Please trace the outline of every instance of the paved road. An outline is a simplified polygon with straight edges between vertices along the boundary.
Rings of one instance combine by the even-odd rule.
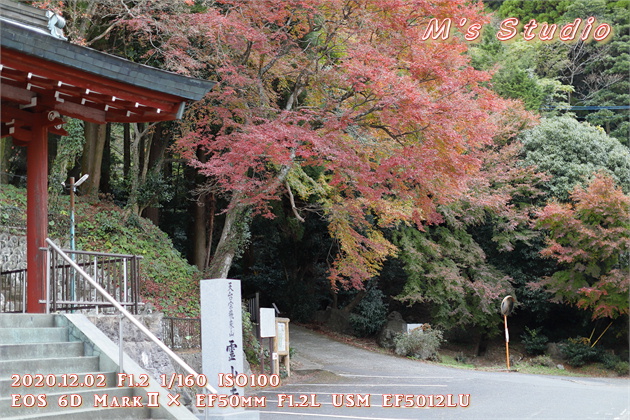
[[[331,419],[366,420],[385,419],[389,420],[408,419],[593,419],[630,419],[630,381],[624,379],[561,377],[532,375],[510,372],[488,372],[454,369],[371,352],[340,343],[306,329],[292,325],[290,329],[291,347],[296,349],[295,362],[302,368],[290,382],[277,388],[260,390],[257,395],[265,397],[268,406],[259,409],[261,420],[301,419],[306,420]]]

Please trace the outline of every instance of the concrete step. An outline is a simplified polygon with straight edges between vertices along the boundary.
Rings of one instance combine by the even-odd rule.
[[[151,417],[147,409],[127,408],[110,408],[106,409],[94,408],[89,409],[77,409],[61,413],[44,413],[14,417],[3,417],[3,420],[87,420],[126,420],[137,419],[160,420],[159,418]]]
[[[15,344],[38,343],[67,342],[68,340],[68,329],[63,327],[49,327],[47,328],[29,327],[27,328],[0,328],[0,344]]]
[[[82,356],[82,357],[26,359],[16,360],[0,360],[0,378],[4,379],[9,378],[14,374],[43,374],[74,373],[99,372],[99,356]]]
[[[90,410],[95,414],[100,410],[108,412],[107,416],[102,418],[128,418],[132,419],[149,417],[150,408],[146,406],[149,402],[145,394],[137,393],[141,397],[134,400],[134,391],[129,388],[101,388],[96,390],[85,390],[69,389],[65,392],[28,394],[32,396],[15,393],[16,397],[10,395],[5,398],[0,398],[0,413],[6,413],[9,417],[24,418],[35,415],[41,416],[36,418],[44,418],[44,415],[55,414],[62,414],[64,419],[78,410]],[[117,417],[119,414],[115,408],[124,408],[131,409],[125,412],[127,417]],[[82,419],[95,419],[92,415],[87,416],[84,412]],[[74,403],[72,407],[63,405],[67,403]]]
[[[0,328],[21,328],[28,327],[32,328],[51,327],[55,327],[55,315],[51,314],[0,314]]]
[[[0,345],[0,360],[25,359],[47,358],[56,357],[75,357],[84,355],[84,344],[81,342],[61,342],[57,343],[45,343],[36,345],[30,344],[14,344]]]
[[[149,403],[145,388],[117,387],[117,372],[100,372],[100,356],[85,356],[86,350],[102,339],[96,333],[90,332],[97,340],[89,339],[85,342],[69,342],[69,328],[56,326],[67,324],[57,315],[35,314],[0,314],[0,419],[5,420],[27,420],[31,419],[74,420],[157,419],[168,415],[163,407],[158,409],[145,406]],[[60,405],[61,397],[63,401],[79,402],[75,407]],[[184,412],[177,412],[176,418],[190,418],[183,407]],[[95,353],[90,350],[87,354],[101,354],[98,345]],[[114,369],[108,361],[107,369]],[[82,328],[91,329],[82,323]]]
[[[9,396],[12,393],[26,394],[39,392],[50,393],[63,391],[74,392],[75,389],[102,389],[101,385],[104,376],[106,388],[117,386],[117,372],[76,373],[76,379],[74,374],[41,374],[41,377],[34,375],[33,385],[27,382],[28,386],[24,386],[23,377],[19,382],[19,387],[11,386],[17,382],[10,378],[0,379],[0,398]],[[46,385],[46,384],[53,384],[52,388]],[[92,376],[86,380],[86,375]],[[39,386],[43,381],[45,386]]]

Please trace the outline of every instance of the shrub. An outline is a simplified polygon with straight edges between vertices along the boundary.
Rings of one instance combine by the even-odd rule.
[[[620,376],[629,375],[630,365],[627,361],[623,360],[618,356],[613,354],[607,353],[602,353],[600,360],[604,367],[615,372]]]
[[[418,328],[408,333],[404,333],[397,335],[394,339],[396,354],[418,358],[422,360],[433,359],[438,359],[438,350],[440,346],[444,341],[442,331],[437,329],[432,329],[429,327],[425,329]]]
[[[618,375],[623,376],[630,374],[630,363],[626,361],[620,361],[614,366],[614,370]]]
[[[462,364],[467,364],[469,363],[468,359],[464,354],[464,353],[460,351],[460,352],[457,353],[455,357],[455,361]]]
[[[606,369],[611,369],[612,371],[615,367],[621,360],[619,357],[613,354],[604,352],[606,353],[603,353],[600,359],[601,362]]]
[[[596,362],[602,360],[602,352],[599,348],[591,347],[589,340],[583,337],[578,338],[572,338],[567,340],[567,342],[561,345],[561,352],[567,360],[568,364],[574,367],[580,367],[589,362]]]
[[[378,333],[386,322],[387,312],[388,307],[384,300],[384,293],[375,286],[368,286],[367,293],[358,305],[354,313],[351,314],[349,319],[356,335],[360,337],[370,336]]]
[[[545,355],[539,355],[531,359],[530,364],[552,368],[556,366],[553,360],[549,356]]]
[[[255,331],[255,327],[251,320],[251,316],[247,309],[246,303],[242,303],[242,319],[243,339],[244,351],[247,361],[252,365],[259,365],[259,359],[261,347],[259,342],[256,337]]]
[[[540,333],[541,328],[530,329],[527,327],[525,327],[525,333],[521,335],[522,341],[525,347],[526,353],[530,355],[540,355],[544,353],[546,349],[548,341],[548,337]]]

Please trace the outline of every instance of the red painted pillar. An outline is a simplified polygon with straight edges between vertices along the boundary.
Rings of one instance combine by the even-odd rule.
[[[47,128],[39,118],[35,118],[32,127],[32,137],[27,145],[27,313],[45,313],[45,304],[39,302],[46,297],[45,259],[45,252],[40,251],[40,247],[44,247],[47,236],[48,216],[48,194],[47,190],[48,176],[48,135]]]

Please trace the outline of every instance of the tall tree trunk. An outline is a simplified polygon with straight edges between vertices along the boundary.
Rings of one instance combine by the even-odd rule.
[[[107,194],[111,193],[111,143],[112,129],[111,124],[107,124],[105,143],[104,145],[102,162],[101,169],[101,177],[100,188],[103,193]]]
[[[207,229],[208,217],[207,206],[208,196],[204,193],[200,193],[196,201],[192,202],[193,207],[190,212],[193,218],[192,236],[193,238],[192,261],[198,267],[200,271],[204,271],[207,266],[206,262],[207,246]],[[195,185],[199,185],[202,181],[198,171],[194,169],[194,173],[191,174],[191,179]],[[202,149],[198,148],[196,153],[197,159],[201,162],[206,162],[207,158]]]
[[[246,205],[239,203],[238,197],[233,197],[231,202],[236,203],[227,211],[225,221],[220,239],[213,257],[207,271],[209,278],[227,278],[233,261],[247,241],[249,237],[249,228],[251,209]]]
[[[82,172],[90,175],[87,180],[80,188],[83,194],[97,199],[101,177],[101,171],[106,135],[106,125],[87,122],[85,122],[84,126],[85,142],[82,159]]]
[[[0,138],[0,184],[9,184],[9,170],[10,145],[11,139],[7,138]]]
[[[123,175],[126,180],[129,175],[131,163],[131,127],[130,123],[124,123],[123,140]]]
[[[221,236],[214,255],[208,268],[207,272],[210,278],[227,278],[232,263],[235,257],[241,252],[248,241],[250,234],[251,210],[250,206],[241,203],[241,194],[234,194],[232,198],[226,217]],[[275,191],[278,186],[284,183],[292,165],[285,165],[280,170],[274,181],[268,187],[269,191]],[[291,160],[295,159],[295,148],[291,152]]]
[[[210,193],[210,205],[208,213],[209,220],[208,223],[207,244],[206,249],[206,256],[204,264],[204,270],[209,266],[211,261],[214,231],[214,226],[216,207],[216,198],[214,193]]]
[[[146,178],[148,171],[148,155],[147,150],[151,147],[152,141],[152,136],[142,135],[138,144],[137,149],[140,170],[139,175],[140,184],[142,184]],[[138,130],[143,133],[145,128],[145,123],[138,123]]]
[[[193,236],[193,262],[201,272],[205,269],[206,259],[207,227],[207,216],[206,197],[205,195],[201,195],[196,202],[191,203],[194,207],[193,215],[194,219]]]
[[[143,139],[154,126],[154,124],[149,125],[145,129],[144,124],[131,123],[132,131],[130,153],[130,168],[129,173],[130,191],[126,208],[127,212],[126,217],[133,216],[139,217],[141,212],[139,200],[139,189],[142,182],[142,174],[143,168],[141,167],[140,156],[140,150],[144,147]]]
[[[149,150],[148,155],[148,159],[145,172],[146,171],[151,174],[165,176],[167,175],[163,166],[165,153],[172,137],[169,131],[164,129],[164,124],[159,122],[154,131],[150,145],[146,148]],[[159,225],[160,213],[160,209],[158,205],[159,198],[150,202],[142,212],[143,217],[150,219],[156,226]],[[146,181],[146,175],[140,178]]]

